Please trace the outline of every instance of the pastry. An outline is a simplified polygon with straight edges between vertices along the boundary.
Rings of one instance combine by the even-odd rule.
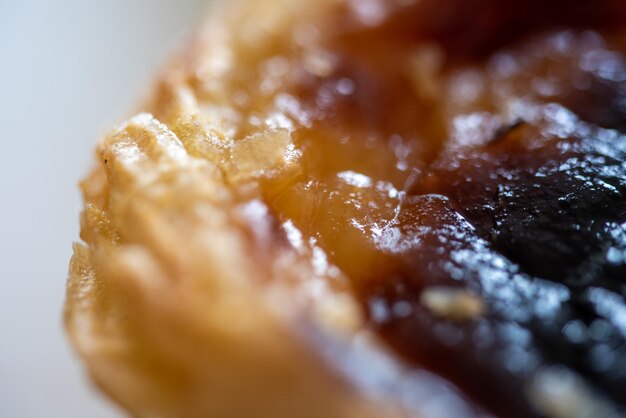
[[[70,265],[65,321],[69,335],[95,383],[134,417],[333,417],[574,418],[623,416],[626,405],[626,5],[620,0],[506,0],[250,0],[219,3],[187,48],[167,65],[140,112],[100,141],[95,168],[81,184],[85,203],[81,218],[81,236]]]

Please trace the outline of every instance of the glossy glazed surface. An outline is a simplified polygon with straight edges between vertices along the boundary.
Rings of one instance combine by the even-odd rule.
[[[415,4],[366,2],[371,8],[353,3],[341,6],[330,24],[309,27],[312,38],[294,36],[295,44],[274,52],[261,67],[259,84],[279,116],[249,114],[250,131],[263,120],[290,130],[302,159],[302,171],[278,187],[273,182],[265,188],[266,200],[278,219],[290,221],[325,250],[332,262],[347,274],[375,330],[415,365],[435,371],[459,386],[475,403],[501,417],[562,416],[564,397],[547,395],[539,389],[550,379],[578,382],[561,390],[584,401],[592,414],[614,414],[626,404],[626,302],[626,48],[621,25],[626,16],[621,2],[548,2],[444,2],[426,1]]]

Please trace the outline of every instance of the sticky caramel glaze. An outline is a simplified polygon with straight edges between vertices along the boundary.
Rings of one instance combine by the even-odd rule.
[[[626,246],[626,168],[626,138],[604,131],[590,131],[584,137],[549,138],[539,148],[527,144],[540,135],[541,122],[533,126],[522,125],[491,144],[473,150],[471,155],[443,157],[428,172],[428,181],[417,183],[410,191],[397,226],[408,244],[393,280],[380,280],[365,292],[371,312],[386,312],[373,319],[383,334],[402,352],[448,377],[501,416],[536,416],[525,398],[529,377],[539,368],[551,363],[564,364],[588,378],[596,387],[622,405],[626,402],[623,389],[626,379],[626,354],[623,322],[626,263],[610,254],[622,254]],[[461,324],[438,319],[420,305],[420,293],[432,285],[468,288],[482,297],[490,312],[483,318]],[[604,334],[600,339],[586,333],[572,335],[570,330],[580,324],[584,331],[593,324],[604,323]],[[398,315],[393,312],[399,302],[412,306]],[[415,226],[414,214],[418,214],[420,229]]]
[[[326,251],[332,261],[349,276],[374,329],[416,366],[433,370],[459,386],[475,402],[502,418],[560,416],[555,410],[558,400],[533,397],[537,376],[559,364],[584,377],[593,405],[615,412],[626,405],[626,303],[626,65],[626,37],[619,26],[626,22],[626,8],[621,1],[423,1],[411,6],[390,7],[379,21],[362,23],[350,6],[344,6],[316,49],[324,58],[310,69],[303,55],[298,77],[289,80],[289,90],[306,116],[291,133],[302,153],[303,173],[289,187],[265,189],[268,203],[280,219],[291,221]],[[425,289],[464,289],[486,307],[472,310],[477,317],[458,320],[423,303]]]

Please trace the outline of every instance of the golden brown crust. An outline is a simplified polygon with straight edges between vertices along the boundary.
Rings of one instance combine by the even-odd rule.
[[[381,417],[382,409],[360,395],[316,353],[312,343],[300,334],[309,326],[325,338],[346,338],[361,325],[360,314],[338,278],[332,282],[311,266],[306,248],[294,251],[267,213],[253,184],[264,180],[279,184],[297,174],[298,151],[293,149],[288,129],[261,129],[237,142],[233,135],[235,117],[227,104],[230,99],[220,93],[220,68],[213,61],[221,49],[237,55],[243,48],[232,46],[226,27],[233,24],[248,25],[250,32],[260,27],[240,20],[251,19],[264,2],[253,2],[239,15],[224,10],[219,16],[230,16],[225,23],[213,18],[188,53],[172,63],[162,77],[146,112],[134,117],[102,141],[97,152],[98,165],[81,185],[85,203],[81,219],[81,244],[76,244],[70,268],[65,323],[72,342],[85,362],[95,383],[136,417]],[[216,79],[212,92],[194,85],[200,72]],[[322,289],[324,304],[309,303],[317,297],[306,286]],[[261,41],[269,37],[247,34]]]
[[[247,203],[225,186],[223,172],[206,160],[192,157],[175,134],[151,116],[142,113],[102,142],[98,152],[101,164],[83,185],[87,205],[82,218],[82,236],[87,245],[76,244],[70,271],[66,323],[74,344],[85,359],[96,382],[115,399],[137,416],[189,417],[202,416],[321,416],[334,417],[351,416],[363,407],[354,393],[322,366],[321,361],[306,348],[290,328],[299,307],[285,298],[289,289],[279,287],[295,279],[288,275],[299,274],[301,280],[312,274],[288,249],[271,249],[271,263],[261,260],[252,228],[242,211]],[[270,308],[273,298],[281,298],[280,311]]]

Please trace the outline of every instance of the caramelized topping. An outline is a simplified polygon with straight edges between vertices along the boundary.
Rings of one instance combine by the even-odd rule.
[[[592,407],[616,416],[626,404],[623,388],[626,383],[626,137],[621,133],[626,125],[626,37],[619,34],[626,12],[621,2],[552,1],[548,2],[460,1],[424,1],[407,6],[368,2],[381,8],[373,16],[349,1],[337,19],[315,46],[304,48],[297,78],[288,80],[289,97],[297,99],[300,119],[292,106],[293,140],[302,153],[303,175],[285,188],[265,190],[270,207],[281,219],[292,222],[326,251],[332,262],[348,274],[373,327],[406,358],[451,380],[478,404],[501,417],[586,416],[590,415],[562,415],[564,398],[550,397],[540,387],[556,373],[566,373]]]
[[[272,25],[258,24],[259,29],[282,25],[274,32],[238,31],[229,42],[237,58],[216,50],[189,82],[200,101],[203,117],[237,140],[231,145],[229,181],[258,184],[273,215],[324,251],[334,265],[347,275],[372,328],[416,368],[426,368],[446,378],[463,391],[482,417],[481,408],[501,417],[617,417],[626,408],[626,224],[626,5],[622,0],[506,1],[502,0],[338,1],[332,15],[289,18],[288,6],[275,7]]]
[[[373,304],[385,306],[390,315],[381,319],[372,318],[386,337],[403,352],[450,378],[502,416],[541,416],[527,403],[528,378],[551,363],[566,365],[584,376],[606,395],[623,405],[626,401],[621,388],[626,381],[626,329],[623,325],[626,265],[619,256],[626,248],[626,137],[582,123],[561,107],[548,104],[541,117],[515,129],[496,142],[441,158],[428,170],[426,183],[417,182],[410,191],[403,211],[410,213],[427,209],[431,220],[427,227],[398,222],[395,227],[408,245],[399,257],[402,261],[393,281],[379,280],[366,292],[371,310]],[[456,286],[476,292],[487,303],[489,314],[470,323],[440,320],[418,296],[439,285]],[[393,306],[400,302],[411,305],[407,315],[394,315]],[[589,330],[601,325],[605,333],[600,338],[592,336]]]

